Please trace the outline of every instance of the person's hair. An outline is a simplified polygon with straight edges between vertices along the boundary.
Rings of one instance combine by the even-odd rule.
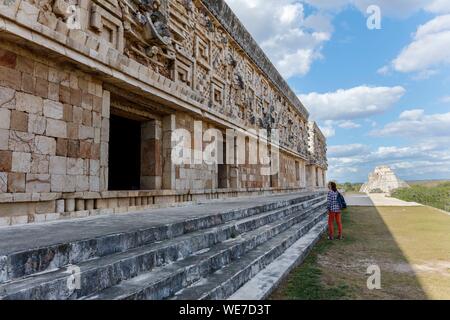
[[[331,181],[330,183],[329,181],[329,186],[331,187],[332,191],[337,192],[337,185],[336,183]]]

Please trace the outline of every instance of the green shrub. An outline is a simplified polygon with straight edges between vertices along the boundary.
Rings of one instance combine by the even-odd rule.
[[[398,198],[398,199],[410,202],[415,202],[441,209],[443,210],[450,211],[450,183],[444,183],[434,187],[428,187],[419,185],[415,185],[410,188],[404,188],[395,190],[392,194],[392,197]]]
[[[338,188],[339,190],[343,190],[346,192],[359,192],[362,186],[362,183],[353,183],[347,182],[343,184],[338,184]]]

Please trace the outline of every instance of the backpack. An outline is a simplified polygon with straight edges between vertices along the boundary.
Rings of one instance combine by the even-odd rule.
[[[338,192],[337,200],[341,209],[346,209],[347,207],[346,201],[345,200],[343,196],[339,193]]]

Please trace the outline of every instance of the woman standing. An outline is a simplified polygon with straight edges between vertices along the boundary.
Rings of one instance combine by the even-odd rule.
[[[328,219],[329,235],[328,240],[334,240],[334,221],[335,219],[338,227],[338,238],[336,239],[343,240],[342,231],[342,221],[341,214],[342,206],[340,200],[341,195],[338,193],[337,186],[335,182],[329,182],[328,186],[329,190],[327,198]]]

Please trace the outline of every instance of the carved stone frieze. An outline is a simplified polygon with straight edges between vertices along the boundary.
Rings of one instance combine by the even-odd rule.
[[[159,0],[120,0],[119,3],[123,18],[124,36],[125,40],[124,47],[124,51],[125,55],[149,67],[156,72],[170,79],[174,80],[175,50],[172,43],[172,39],[168,24],[167,14],[163,8],[167,7]]]
[[[44,25],[53,30],[55,30],[59,22],[60,23],[71,23],[72,26],[78,23],[77,18],[75,14],[77,2],[77,0],[29,0],[29,3],[39,8],[38,22]]]
[[[248,48],[243,42],[245,35],[237,22],[236,26],[242,37],[239,38],[226,22],[235,21],[233,17],[218,17],[217,7],[202,0],[27,0],[39,8],[39,22],[67,35],[78,36],[91,44],[89,48],[100,51],[101,44],[107,44],[106,53],[110,46],[129,59],[134,60],[161,75],[193,90],[205,105],[236,123],[251,128],[279,129],[280,144],[304,156],[308,153],[307,143],[309,138],[308,121],[308,114],[299,101],[295,102],[290,90],[279,90],[286,87],[264,57],[255,61],[255,55],[249,54]],[[72,30],[68,25],[74,17],[70,9],[73,5],[81,7],[82,16],[81,30]],[[326,162],[324,139],[320,138],[315,143],[322,158],[318,162]],[[256,49],[256,54],[262,54]]]

